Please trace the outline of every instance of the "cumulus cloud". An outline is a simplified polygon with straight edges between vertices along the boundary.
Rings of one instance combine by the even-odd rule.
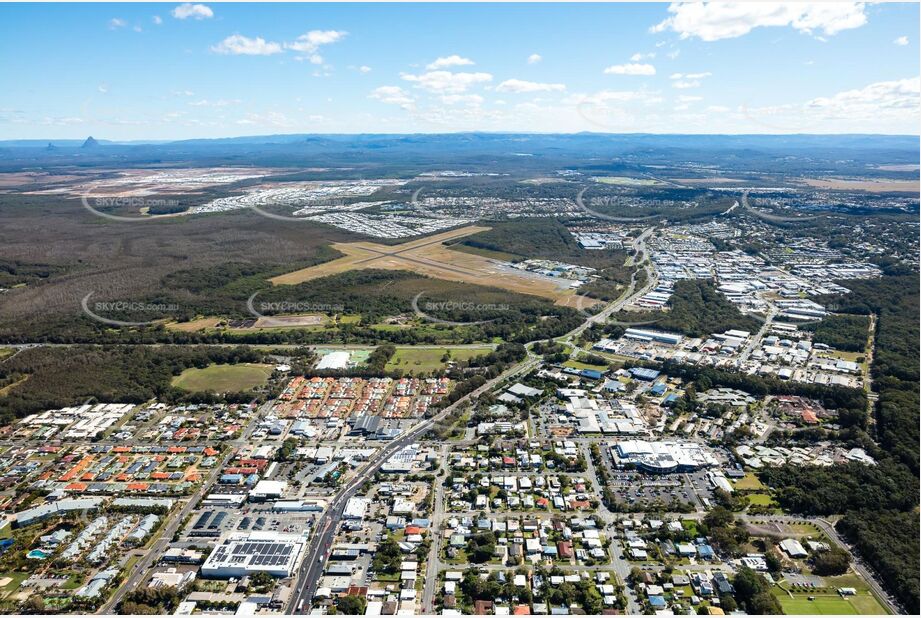
[[[119,29],[124,27],[128,24],[126,21],[120,18],[112,18],[108,23],[109,29]]]
[[[672,86],[677,89],[687,89],[696,88],[701,86],[701,80],[711,76],[713,74],[709,72],[699,72],[695,73],[674,73],[669,76],[672,81]]]
[[[462,57],[456,54],[444,57],[440,57],[431,63],[427,65],[426,69],[430,71],[456,66],[468,66],[476,64],[468,58]]]
[[[541,62],[543,58],[540,54],[535,53],[528,56],[527,61],[528,64],[535,64]]]
[[[858,28],[867,23],[866,2],[785,3],[771,2],[696,2],[680,3],[674,2],[667,8],[671,16],[649,29],[654,33],[672,30],[684,38],[696,37],[709,42],[742,36],[759,27],[791,27],[800,32],[810,34],[820,32],[828,37],[848,29]]]
[[[402,73],[401,78],[407,81],[415,83],[419,87],[429,91],[441,94],[456,94],[464,92],[471,86],[491,81],[493,77],[491,74],[482,72],[471,73],[467,72],[429,71],[418,75]]]
[[[919,95],[921,91],[921,78],[915,77],[905,79],[872,83],[863,88],[844,91],[829,97],[822,97],[813,99],[806,103],[806,107],[842,115],[868,115],[896,110],[912,110],[917,116]]]
[[[206,5],[202,4],[184,3],[174,8],[171,13],[174,18],[182,20],[189,19],[202,20],[212,18],[214,14],[212,9]]]
[[[212,46],[211,50],[216,53],[228,55],[246,55],[261,56],[277,54],[283,51],[282,47],[279,43],[267,41],[261,37],[251,38],[241,35],[231,35],[216,45]]]
[[[650,64],[640,63],[627,63],[629,64],[613,65],[606,68],[602,71],[606,74],[624,75],[639,76],[648,76],[655,75],[656,71],[654,66]]]
[[[152,20],[155,25],[162,25],[163,21],[161,17],[156,15],[154,16],[153,16]]]
[[[640,62],[646,59],[653,59],[657,56],[655,52],[644,53],[638,52],[631,56],[630,60],[635,63]]]
[[[398,105],[404,108],[411,108],[414,104],[415,100],[411,95],[398,86],[382,86],[375,89],[370,93],[369,97],[384,103]]]
[[[499,84],[496,88],[497,92],[523,93],[544,92],[558,92],[563,91],[567,88],[564,84],[556,83],[544,83],[528,81],[516,79],[508,79]]]
[[[479,106],[484,102],[484,98],[482,96],[474,94],[455,94],[453,95],[446,95],[440,98],[442,102],[448,105],[456,105],[461,104],[471,106]]]
[[[314,54],[319,50],[321,46],[339,42],[347,35],[347,32],[334,30],[313,30],[299,36],[293,43],[286,43],[285,48],[306,54]]]
[[[894,44],[900,46],[904,46],[908,45],[909,41],[909,40],[907,36],[900,36],[893,41]]]
[[[368,73],[372,71],[371,67],[370,67],[366,65],[361,65],[363,66],[358,67],[358,71],[362,73]]]

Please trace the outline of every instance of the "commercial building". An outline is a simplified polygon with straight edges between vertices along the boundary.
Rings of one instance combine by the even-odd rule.
[[[211,578],[238,578],[260,572],[265,572],[280,578],[290,577],[296,570],[303,556],[306,546],[306,539],[298,535],[279,534],[272,532],[251,532],[242,534],[233,534],[225,538],[211,553],[201,568],[201,576]]]
[[[662,473],[687,472],[718,465],[718,461],[711,451],[704,446],[693,442],[677,442],[673,441],[651,442],[636,440],[626,440],[614,444],[612,448],[612,455],[615,462],[619,467],[634,467],[641,471],[652,473]]]

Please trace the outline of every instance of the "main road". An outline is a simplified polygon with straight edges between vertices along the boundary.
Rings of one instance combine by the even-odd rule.
[[[437,414],[419,423],[375,453],[345,486],[339,490],[321,516],[316,520],[306,552],[297,574],[295,593],[286,611],[290,613],[304,613],[308,612],[327,558],[348,500],[356,495],[364,483],[375,475],[383,464],[401,449],[415,442],[430,429],[467,403],[505,381],[529,372],[539,365],[540,359],[529,352],[526,358],[445,408]],[[622,308],[633,298],[646,293],[654,284],[654,279],[651,275],[651,266],[646,259],[645,240],[655,228],[649,227],[632,243],[637,256],[643,254],[648,282],[642,289],[635,291],[635,272],[627,291],[599,313],[589,316],[581,325],[557,339],[570,339],[577,336],[592,325],[604,322],[610,314]]]
[[[220,464],[215,467],[199,488],[183,505],[178,513],[167,518],[167,522],[152,545],[146,550],[141,558],[126,575],[127,579],[100,608],[97,613],[107,615],[115,614],[118,606],[127,594],[138,586],[144,579],[150,566],[157,562],[168,548],[176,531],[183,525],[188,517],[217,480],[219,474],[229,462],[239,446],[247,443],[249,437],[269,403],[265,403],[262,410],[257,411],[242,430],[239,438],[227,443],[229,447]]]

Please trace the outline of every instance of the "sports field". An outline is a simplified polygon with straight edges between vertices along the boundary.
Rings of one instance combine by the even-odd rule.
[[[193,392],[205,391],[221,393],[246,391],[266,383],[273,370],[272,365],[247,363],[234,365],[211,365],[203,369],[191,368],[184,371],[172,380],[172,385],[178,388]]]
[[[798,593],[792,598],[778,589],[776,593],[786,614],[791,615],[876,615],[888,613],[868,591],[860,591],[857,596],[843,597],[835,593],[814,594]],[[811,602],[808,597],[815,597]]]

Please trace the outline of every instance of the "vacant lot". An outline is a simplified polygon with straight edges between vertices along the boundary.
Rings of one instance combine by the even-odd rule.
[[[385,367],[386,371],[401,370],[407,373],[425,373],[444,368],[449,361],[465,360],[492,351],[492,346],[484,346],[477,348],[399,348]],[[447,352],[449,356],[447,360],[443,360]]]
[[[850,179],[836,178],[814,179],[806,178],[801,181],[811,187],[830,190],[862,191],[876,193],[896,192],[919,193],[919,181],[915,180],[863,179]]]
[[[222,393],[227,392],[242,392],[265,384],[273,370],[270,365],[246,363],[248,364],[227,365],[219,364],[209,366],[203,369],[191,368],[184,371],[172,381],[173,386],[192,392],[203,391]]]

